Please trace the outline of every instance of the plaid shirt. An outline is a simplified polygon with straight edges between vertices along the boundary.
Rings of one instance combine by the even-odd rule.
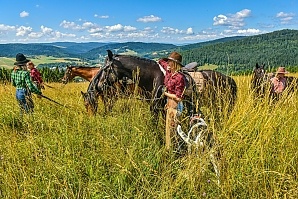
[[[43,82],[40,72],[35,68],[33,68],[32,70],[31,68],[30,75],[32,79],[32,81],[37,82],[39,84],[41,84]]]
[[[175,94],[178,98],[182,98],[185,88],[186,84],[185,82],[185,78],[183,74],[179,72],[176,72],[173,74],[167,71],[165,78],[164,83],[167,89],[167,91],[171,94]]]
[[[36,87],[32,82],[30,77],[30,73],[28,71],[22,70],[14,70],[11,74],[11,79],[12,85],[18,89],[27,89],[27,87],[28,87],[30,91],[36,94],[42,94],[42,92],[36,88]]]
[[[177,72],[173,74],[168,70],[167,69],[167,65],[168,65],[166,61],[161,59],[158,62],[164,69],[166,72],[165,76],[164,83],[166,87],[168,92],[171,94],[175,94],[178,98],[182,98],[186,85],[185,79],[184,75],[179,72]]]

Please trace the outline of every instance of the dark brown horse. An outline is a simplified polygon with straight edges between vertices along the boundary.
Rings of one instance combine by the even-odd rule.
[[[65,73],[62,79],[62,83],[66,84],[70,81],[75,77],[77,76],[81,77],[86,80],[90,82],[93,78],[98,72],[101,68],[99,67],[95,67],[77,66],[67,66]]]
[[[231,113],[235,104],[237,97],[237,87],[236,83],[234,79],[219,72],[212,70],[199,70],[197,71],[193,71],[188,73],[193,77],[197,85],[198,95],[198,106],[208,110],[213,114],[220,120],[223,116]]]
[[[136,85],[141,89],[141,95],[143,99],[150,103],[150,108],[153,114],[156,115],[160,112],[164,110],[165,100],[162,96],[162,91],[164,76],[159,66],[155,61],[147,59],[134,56],[124,55],[113,55],[111,51],[108,50],[108,55],[106,59],[104,68],[98,73],[90,83],[86,93],[82,93],[84,100],[86,108],[95,114],[97,107],[96,101],[98,96],[100,96],[105,100],[111,99],[114,102],[116,99],[114,94],[117,89],[114,84],[118,84],[120,80],[121,81],[129,79],[133,80]],[[113,93],[112,95],[109,93]]]

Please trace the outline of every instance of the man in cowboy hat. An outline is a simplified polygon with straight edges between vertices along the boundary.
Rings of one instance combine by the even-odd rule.
[[[285,89],[287,85],[287,77],[286,79],[285,74],[290,73],[284,69],[286,68],[284,67],[279,67],[276,72],[276,75],[272,78],[270,79],[271,83],[271,91],[270,93],[271,97],[278,99],[278,97]]]
[[[177,125],[177,117],[182,111],[183,107],[182,100],[186,85],[186,80],[184,74],[179,70],[183,67],[182,62],[182,56],[177,52],[172,52],[167,58],[163,58],[159,60],[159,64],[163,67],[166,72],[164,82],[166,89],[164,94],[167,98],[167,103],[166,108],[167,112],[166,119],[166,149],[170,149],[172,144],[178,144],[178,138],[175,132]]]
[[[11,81],[13,86],[16,87],[16,98],[19,104],[21,111],[21,115],[23,112],[28,113],[33,112],[34,104],[31,96],[31,92],[37,94],[38,96],[42,94],[42,92],[32,83],[29,71],[27,71],[26,67],[26,63],[30,61],[21,53],[16,54],[16,61],[14,64],[14,69],[11,75]]]

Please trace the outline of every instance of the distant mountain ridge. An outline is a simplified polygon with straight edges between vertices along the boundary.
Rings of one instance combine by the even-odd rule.
[[[41,43],[30,43],[26,44],[20,43],[0,44],[0,57],[14,57],[16,53],[22,52],[28,56],[35,56],[42,55],[58,57],[71,57],[75,58],[80,57],[87,59],[97,59],[99,55],[105,55],[107,49],[111,50],[116,53],[127,53],[131,52],[138,56],[146,57],[150,58],[154,57],[154,53],[157,53],[157,56],[161,54],[161,55],[166,54],[171,51],[177,49],[181,49],[185,50],[199,47],[204,46],[210,44],[222,42],[230,40],[239,39],[239,37],[232,38],[226,38],[194,44],[190,44],[182,46],[178,46],[173,44],[157,43],[131,42],[118,43],[90,42],[83,43],[71,42],[63,42]]]
[[[0,57],[14,57],[17,53],[22,52],[30,58],[34,56],[41,55],[51,56],[60,58],[61,57],[78,58],[83,60],[92,64],[102,62],[107,53],[106,50],[111,50],[117,54],[129,54],[152,59],[156,59],[167,56],[171,51],[179,51],[183,56],[183,65],[195,61],[202,65],[211,64],[219,66],[219,69],[223,71],[234,70],[232,71],[250,70],[253,65],[257,62],[262,63],[267,63],[267,65],[278,66],[276,65],[293,66],[298,65],[298,30],[293,30],[285,29],[264,34],[252,36],[244,36],[228,37],[205,42],[191,44],[181,45],[158,43],[131,42],[119,43],[89,42],[84,43],[68,42],[38,43],[30,44],[0,44]]]

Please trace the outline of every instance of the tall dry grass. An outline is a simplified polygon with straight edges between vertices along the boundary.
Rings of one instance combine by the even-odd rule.
[[[288,97],[284,97],[275,104],[270,104],[267,99],[255,103],[249,90],[249,77],[235,77],[238,87],[238,98],[235,108],[232,113],[224,118],[220,128],[213,124],[213,119],[209,118],[211,130],[216,134],[222,150],[222,173],[220,185],[218,185],[216,177],[207,155],[178,157],[166,151],[163,144],[164,128],[161,120],[157,127],[152,125],[148,104],[134,99],[119,100],[110,114],[104,114],[100,103],[99,114],[94,117],[89,117],[85,112],[80,92],[87,89],[89,83],[71,83],[65,86],[58,84],[50,84],[57,89],[46,88],[43,94],[67,106],[61,107],[44,99],[34,98],[35,104],[35,114],[19,117],[19,110],[14,95],[15,89],[9,85],[0,85],[0,198],[7,198],[298,198],[298,137],[297,108],[298,104],[297,91]]]

